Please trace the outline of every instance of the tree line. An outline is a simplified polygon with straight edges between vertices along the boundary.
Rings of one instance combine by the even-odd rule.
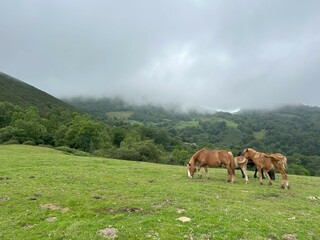
[[[31,107],[24,109],[11,103],[5,102],[0,102],[0,144],[8,144],[12,143],[36,145],[43,145],[55,147],[66,150],[75,149],[97,156],[140,161],[144,161],[171,164],[183,164],[193,150],[190,146],[185,145],[169,136],[166,132],[153,128],[137,124],[136,125],[120,123],[122,122],[111,125],[105,122],[98,120],[87,114],[83,114],[60,108],[52,108],[43,115],[40,115],[39,110],[35,107]]]
[[[62,108],[52,108],[45,113],[41,113],[35,106],[25,109],[11,103],[5,102],[0,103],[0,144],[13,143],[51,146],[68,151],[75,150],[97,156],[131,160],[183,165],[191,157],[194,152],[203,147],[211,149],[229,149],[235,154],[247,147],[253,147],[260,151],[271,152],[281,152],[288,156],[289,173],[305,175],[320,175],[320,170],[319,113],[318,109],[306,108],[300,109],[299,114],[293,109],[265,112],[258,111],[242,112],[236,114],[224,113],[207,114],[195,112],[184,113],[166,110],[162,108],[150,106],[132,108],[118,100],[120,105],[112,105],[115,111],[123,108],[134,113],[127,119],[119,119],[103,114],[103,110],[93,108],[94,104],[87,103],[87,107],[93,112],[99,112],[99,116],[75,112]]]

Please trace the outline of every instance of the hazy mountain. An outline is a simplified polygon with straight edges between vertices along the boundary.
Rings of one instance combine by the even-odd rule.
[[[7,101],[25,108],[26,107],[34,106],[38,108],[41,112],[45,112],[49,109],[55,107],[60,107],[74,110],[76,109],[63,101],[54,97],[49,94],[38,89],[26,83],[4,73],[0,71],[0,101]]]

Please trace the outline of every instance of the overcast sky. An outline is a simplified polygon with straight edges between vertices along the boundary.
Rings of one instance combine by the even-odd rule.
[[[59,98],[75,96],[122,96],[131,101],[167,104],[180,104],[210,109],[231,110],[242,108],[257,108],[300,103],[320,106],[320,1],[268,0],[220,0],[43,0],[0,0],[0,70]]]

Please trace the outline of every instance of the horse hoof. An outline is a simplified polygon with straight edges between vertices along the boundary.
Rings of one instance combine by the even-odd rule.
[[[281,188],[286,189],[290,189],[290,185],[286,185],[282,184],[281,187]]]
[[[268,182],[268,185],[272,185],[272,182]]]

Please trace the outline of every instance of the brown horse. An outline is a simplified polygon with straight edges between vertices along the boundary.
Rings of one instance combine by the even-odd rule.
[[[268,184],[271,185],[271,181],[270,177],[268,173],[271,170],[275,167],[279,170],[282,176],[282,182],[281,187],[284,188],[290,188],[287,175],[285,171],[285,170],[287,159],[285,156],[279,153],[272,154],[268,154],[256,151],[255,150],[251,148],[247,148],[241,153],[243,157],[251,159],[254,163],[258,171],[259,181],[261,185],[262,183],[262,178],[261,169],[265,170],[265,174],[268,180]]]
[[[209,177],[208,174],[208,167],[219,167],[223,164],[227,169],[228,177],[227,181],[233,183],[235,180],[235,167],[234,163],[233,156],[230,156],[228,152],[224,150],[211,150],[201,149],[194,154],[187,165],[188,175],[188,177],[193,178],[194,173],[197,171],[200,178],[202,176],[200,172],[201,168],[204,167],[206,172],[207,178]],[[196,168],[197,164],[199,166],[198,171]]]
[[[247,170],[248,159],[243,156],[241,156],[233,157],[233,156],[232,152],[229,151],[228,153],[232,156],[234,160],[235,168],[239,168],[241,169],[245,179],[245,183],[247,184],[248,183],[248,179]]]

